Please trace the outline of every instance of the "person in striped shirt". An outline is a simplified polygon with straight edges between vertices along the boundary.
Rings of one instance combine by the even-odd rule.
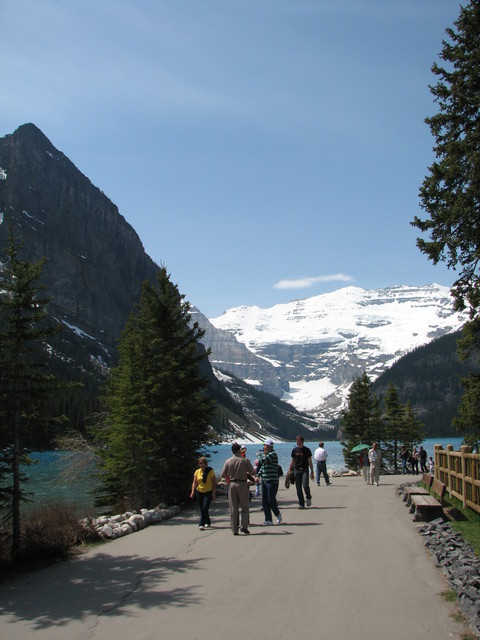
[[[273,524],[272,517],[272,511],[276,518],[276,523],[279,524],[283,521],[278,505],[276,496],[278,491],[279,483],[278,458],[277,454],[274,450],[274,444],[272,439],[269,438],[265,440],[263,448],[263,455],[259,461],[259,468],[257,472],[261,479],[262,487],[262,507],[264,512],[265,518],[264,526],[269,526]]]

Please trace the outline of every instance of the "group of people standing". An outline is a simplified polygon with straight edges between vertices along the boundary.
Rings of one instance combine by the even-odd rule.
[[[230,524],[233,535],[238,535],[240,531],[245,535],[249,535],[249,518],[250,496],[248,481],[261,485],[262,505],[265,518],[264,526],[273,525],[273,516],[275,516],[277,525],[283,521],[276,498],[279,484],[279,466],[277,454],[274,450],[273,440],[266,438],[263,448],[263,454],[257,458],[256,470],[249,459],[241,454],[241,447],[236,442],[232,446],[232,456],[225,461],[220,476],[221,480],[228,478],[228,497],[230,512]]]
[[[228,481],[228,498],[230,514],[230,524],[233,535],[249,535],[249,513],[251,496],[249,489],[249,481],[261,487],[262,505],[265,520],[262,526],[272,526],[274,516],[277,525],[283,522],[277,499],[279,484],[279,465],[278,456],[274,449],[273,439],[266,439],[263,445],[263,452],[257,456],[255,468],[237,443],[232,444],[232,456],[225,461],[220,476],[220,481]],[[312,499],[309,481],[314,479],[314,473],[311,450],[304,445],[304,437],[297,436],[296,445],[292,450],[288,474],[293,477],[297,493],[299,510],[312,505]],[[208,465],[207,458],[201,457],[198,462],[200,467],[194,473],[190,497],[197,497],[200,510],[200,530],[207,529],[211,526],[209,508],[216,492],[216,480],[214,471]],[[320,442],[314,456],[317,466],[317,485],[321,484],[319,475],[323,474],[327,487],[331,485],[326,466],[327,454],[324,448],[324,443]]]
[[[434,463],[432,457],[430,457],[427,463],[427,453],[421,445],[418,450],[415,446],[411,452],[404,446],[402,446],[399,455],[402,466],[402,475],[411,473],[415,475],[419,475],[419,464],[421,473],[425,473],[430,472],[433,476],[434,470]],[[411,471],[410,469],[408,465],[411,465]]]

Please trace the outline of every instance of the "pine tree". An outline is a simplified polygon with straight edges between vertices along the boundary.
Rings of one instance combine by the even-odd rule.
[[[452,289],[457,309],[470,308],[473,319],[480,305],[480,277],[477,266],[480,249],[480,238],[478,231],[480,214],[480,0],[472,0],[460,9],[459,17],[455,23],[456,30],[449,27],[446,31],[450,41],[444,41],[440,57],[446,63],[442,66],[436,63],[432,67],[432,72],[440,79],[430,89],[439,107],[438,113],[426,119],[436,142],[434,149],[437,158],[432,164],[420,190],[421,206],[429,217],[423,220],[416,216],[411,224],[430,235],[429,241],[422,238],[417,239],[417,246],[435,265],[444,260],[448,267],[453,269],[460,265],[462,270]]]
[[[440,56],[445,65],[433,64],[432,71],[440,80],[430,89],[439,107],[438,113],[426,119],[436,143],[434,149],[437,158],[430,168],[420,190],[421,205],[429,217],[425,219],[414,218],[412,224],[430,236],[429,241],[418,237],[417,246],[435,265],[442,261],[451,269],[459,268],[460,273],[451,290],[457,310],[469,309],[471,322],[466,324],[459,350],[465,354],[480,350],[480,273],[478,268],[480,251],[480,237],[478,230],[480,221],[480,0],[472,0],[462,7],[453,28],[445,29],[449,40],[444,40]],[[480,403],[480,397],[475,399],[474,394],[480,391],[480,386],[473,376],[464,380],[465,396],[459,409],[460,417],[456,422],[457,428],[467,433],[469,438],[480,440],[480,427],[469,407]]]
[[[454,418],[453,423],[457,430],[464,434],[464,442],[476,450],[480,451],[480,375],[471,373],[470,376],[462,379],[465,390],[458,412],[458,416]]]
[[[405,414],[404,406],[400,403],[398,390],[391,382],[384,397],[384,413],[383,418],[385,429],[384,437],[383,456],[386,462],[390,468],[398,469],[398,451],[399,443],[403,441],[404,422]]]
[[[372,383],[365,371],[362,376],[355,379],[350,388],[349,392],[347,409],[342,412],[341,427],[345,444],[344,458],[348,467],[356,466],[356,456],[350,453],[352,448],[360,443],[370,444],[374,441],[381,442],[382,428],[380,417],[380,410],[378,401],[372,390]]]
[[[44,287],[34,284],[41,276],[45,260],[34,263],[22,261],[19,256],[21,246],[10,229],[8,241],[5,251],[6,259],[0,283],[0,347],[0,507],[6,521],[11,523],[12,539],[12,560],[19,556],[21,527],[20,516],[20,503],[27,498],[22,486],[26,478],[21,474],[21,465],[29,463],[28,444],[34,431],[44,429],[46,425],[59,420],[43,415],[42,408],[48,398],[53,396],[57,388],[55,378],[46,371],[47,358],[46,351],[48,347],[46,341],[58,332],[58,328],[48,324],[46,308],[48,300],[39,294]]]
[[[119,341],[119,363],[108,378],[105,398],[107,417],[104,426],[97,434],[98,450],[101,460],[100,478],[103,492],[97,498],[97,504],[122,504],[131,508],[153,507],[160,502],[181,502],[188,494],[192,472],[198,452],[207,439],[209,423],[214,411],[214,403],[206,393],[207,381],[200,371],[201,364],[209,355],[199,343],[203,333],[196,322],[191,325],[190,306],[171,281],[166,269],[161,267],[156,285],[144,282],[138,308],[128,321]]]
[[[402,442],[409,451],[421,444],[424,438],[423,425],[421,421],[416,416],[411,406],[410,400],[406,402],[405,409],[403,432],[401,438]]]
[[[384,397],[384,412],[383,416],[384,428],[384,440],[383,444],[384,458],[388,466],[396,471],[398,470],[398,465],[399,445],[402,444],[410,451],[424,440],[423,424],[417,419],[412,409],[410,401],[405,405],[400,402],[397,388],[391,382]]]

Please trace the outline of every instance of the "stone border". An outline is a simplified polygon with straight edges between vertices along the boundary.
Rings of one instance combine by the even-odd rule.
[[[417,530],[425,539],[425,545],[429,550],[436,566],[441,568],[453,589],[457,594],[457,605],[468,619],[475,634],[480,638],[480,558],[476,555],[472,546],[466,542],[460,534],[452,528],[449,522],[440,517],[426,523],[417,524]],[[397,487],[397,494],[403,495],[405,486],[415,486],[416,483],[408,482]]]
[[[181,509],[178,505],[167,507],[163,503],[152,509],[141,509],[139,513],[130,512],[109,516],[101,516],[91,519],[85,518],[80,521],[85,528],[92,530],[102,539],[113,540],[143,529],[148,526],[158,523],[171,518],[180,513]]]

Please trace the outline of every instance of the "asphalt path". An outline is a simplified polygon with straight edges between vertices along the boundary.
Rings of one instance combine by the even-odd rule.
[[[441,570],[435,567],[413,520],[394,488],[403,481],[401,476],[381,476],[379,486],[366,486],[360,477],[335,477],[333,486],[312,486],[313,505],[303,510],[298,510],[294,486],[287,490],[280,481],[279,501],[284,523],[264,528],[259,497],[252,500],[250,535],[233,536],[229,527],[228,503],[222,496],[211,506],[212,529],[199,531],[197,509],[187,509],[175,518],[120,539],[94,547],[75,558],[0,584],[0,640],[119,640],[127,637],[136,640],[182,640],[293,639],[298,637],[363,640],[420,638],[459,638],[468,630],[455,617],[455,605],[448,603],[441,594],[449,589]]]

